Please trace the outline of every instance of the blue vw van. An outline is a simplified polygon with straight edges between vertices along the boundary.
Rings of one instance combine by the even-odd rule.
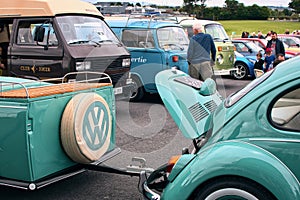
[[[131,76],[134,87],[130,100],[133,101],[138,101],[143,97],[145,93],[157,93],[157,89],[155,83],[155,76],[158,72],[175,67],[180,70],[186,72],[188,71],[188,64],[186,58],[188,45],[189,41],[187,35],[184,30],[180,25],[169,22],[157,20],[150,16],[139,16],[138,18],[126,17],[107,17],[106,21],[115,33],[127,48],[131,54]]]

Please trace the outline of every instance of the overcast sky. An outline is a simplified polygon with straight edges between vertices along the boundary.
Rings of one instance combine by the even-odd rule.
[[[133,2],[144,2],[151,3],[159,5],[165,5],[180,6],[183,4],[183,0],[83,0],[85,1],[92,2],[90,3],[103,2],[108,1],[108,2],[112,1],[113,2],[120,2],[124,1]],[[254,4],[256,4],[260,6],[279,6],[288,7],[289,2],[291,2],[291,0],[238,0],[239,3],[242,3],[246,6],[250,6]],[[213,6],[218,6],[223,7],[225,3],[225,0],[207,0],[206,3],[206,5],[210,7]]]

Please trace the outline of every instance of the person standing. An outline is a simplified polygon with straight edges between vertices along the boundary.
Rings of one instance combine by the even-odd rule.
[[[280,54],[277,54],[276,58],[273,63],[273,68],[274,68],[280,63],[284,61],[285,59],[284,55],[279,53]]]
[[[213,78],[213,64],[211,64],[215,62],[216,52],[216,50],[215,45],[213,39],[210,34],[203,33],[203,26],[198,22],[196,22],[193,26],[193,31],[194,35],[190,40],[187,53],[187,58],[189,65],[189,75],[194,78],[204,81],[208,78]]]
[[[272,50],[272,54],[276,57],[277,54],[281,54],[285,55],[285,49],[282,41],[281,41],[277,38],[277,34],[276,32],[272,32],[271,36],[271,40],[268,41],[266,48],[271,48]]]
[[[259,32],[258,30],[258,34],[257,35],[259,39],[265,39],[265,38],[260,30]]]
[[[275,57],[273,53],[272,55],[272,49],[270,48],[266,48],[266,52],[264,60],[265,65],[264,70],[264,72],[266,72],[272,69],[273,63],[276,57]]]
[[[6,69],[7,67],[7,57],[9,42],[10,35],[9,28],[8,24],[6,24],[0,23],[0,47],[1,51],[0,58],[0,66],[2,69]]]
[[[264,66],[263,68],[264,62],[263,58],[262,60],[262,55],[259,51],[256,55],[256,62],[254,64],[254,69],[262,70],[263,72]]]

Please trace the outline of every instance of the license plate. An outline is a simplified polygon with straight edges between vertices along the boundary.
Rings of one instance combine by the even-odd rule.
[[[123,88],[121,87],[116,87],[118,88],[114,88],[114,93],[115,95],[120,94],[124,93],[123,92]]]

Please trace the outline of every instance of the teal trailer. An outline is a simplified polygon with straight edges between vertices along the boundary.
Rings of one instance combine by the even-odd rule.
[[[70,83],[53,84],[50,82],[32,81],[27,79],[7,77],[0,77],[0,173],[0,185],[14,186],[14,187],[33,190],[83,171],[91,166],[94,168],[100,163],[119,152],[115,145],[115,99],[113,88],[110,77],[102,73],[99,80],[95,81],[81,81]]]

